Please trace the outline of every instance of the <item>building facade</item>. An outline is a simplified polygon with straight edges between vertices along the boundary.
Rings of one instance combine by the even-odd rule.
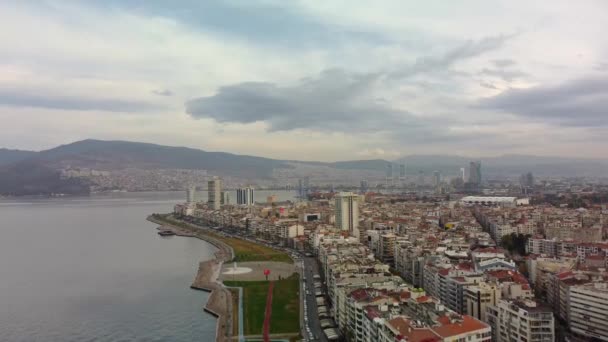
[[[247,187],[243,188],[237,189],[237,200],[236,204],[239,205],[248,206],[252,206],[254,203],[254,189],[251,187]]]
[[[336,195],[335,200],[335,217],[336,227],[344,231],[348,231],[351,236],[359,238],[359,231],[358,227],[359,223],[359,210],[358,205],[359,199],[359,195],[349,192],[343,192]]]
[[[218,210],[221,208],[222,198],[222,180],[216,177],[208,182],[208,204],[211,209]]]

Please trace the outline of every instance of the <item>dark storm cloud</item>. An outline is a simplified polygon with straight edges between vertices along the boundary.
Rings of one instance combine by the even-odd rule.
[[[70,110],[91,111],[95,110],[113,112],[140,112],[155,109],[160,109],[160,106],[151,103],[136,101],[117,99],[110,99],[90,98],[79,96],[51,95],[39,93],[36,94],[32,93],[10,90],[0,89],[0,105],[19,107],[29,107],[51,109]]]
[[[587,78],[569,81],[556,86],[541,86],[525,89],[512,89],[495,96],[481,100],[479,106],[483,108],[499,110],[535,120],[552,122],[568,126],[596,127],[601,126],[608,126],[608,79]]]

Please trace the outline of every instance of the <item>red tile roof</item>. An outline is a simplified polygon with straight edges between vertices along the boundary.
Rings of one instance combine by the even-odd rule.
[[[439,318],[438,322],[442,325],[438,327],[433,327],[434,332],[443,338],[448,338],[452,336],[476,332],[490,327],[488,325],[470,316],[464,315],[462,317],[462,321],[458,321],[450,324],[450,319],[447,315]]]
[[[398,317],[387,322],[393,328],[398,331],[397,339],[404,339],[410,342],[432,342],[442,340],[429,328],[419,328],[411,325],[411,321],[408,320],[403,317]]]

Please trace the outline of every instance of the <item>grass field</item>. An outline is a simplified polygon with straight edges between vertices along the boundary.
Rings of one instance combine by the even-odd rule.
[[[288,254],[259,244],[235,238],[225,237],[215,233],[198,229],[191,226],[191,224],[178,220],[169,215],[160,215],[155,217],[157,220],[196,232],[208,235],[221,241],[232,247],[235,253],[235,257],[234,261],[240,262],[253,261],[276,261],[280,262],[293,263],[293,261]]]
[[[299,276],[295,274],[288,278],[276,281],[274,286],[270,334],[285,333],[295,333],[299,332],[300,321],[299,316],[300,311],[299,290]],[[243,287],[244,323],[244,330],[246,335],[258,335],[262,334],[262,330],[268,286],[268,282],[264,281],[224,281],[225,286]]]
[[[273,261],[293,263],[292,259],[285,253],[269,248],[265,246],[234,238],[221,238],[224,242],[232,247],[235,253],[235,261],[241,262],[250,261]]]

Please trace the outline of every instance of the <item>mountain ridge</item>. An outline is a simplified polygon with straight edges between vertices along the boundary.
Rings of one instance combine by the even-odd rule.
[[[292,179],[310,175],[314,180],[340,182],[347,177],[352,184],[360,179],[374,179],[378,181],[384,179],[388,163],[405,164],[407,176],[423,174],[429,176],[434,170],[448,176],[458,176],[462,167],[466,168],[471,160],[480,160],[482,164],[482,173],[486,179],[493,177],[512,177],[527,172],[532,172],[538,176],[604,176],[608,174],[608,160],[549,156],[507,155],[496,157],[471,158],[464,156],[436,155],[411,155],[392,161],[379,159],[340,161],[330,162],[285,160],[221,152],[212,152],[193,148],[117,140],[85,139],[37,152],[31,151],[0,149],[0,193],[28,193],[76,189],[80,193],[86,184],[61,179],[60,169],[91,169],[105,171],[132,169],[149,170],[174,169],[206,170],[212,175],[219,175],[246,180],[261,180]],[[398,176],[399,170],[393,169],[393,175]]]

